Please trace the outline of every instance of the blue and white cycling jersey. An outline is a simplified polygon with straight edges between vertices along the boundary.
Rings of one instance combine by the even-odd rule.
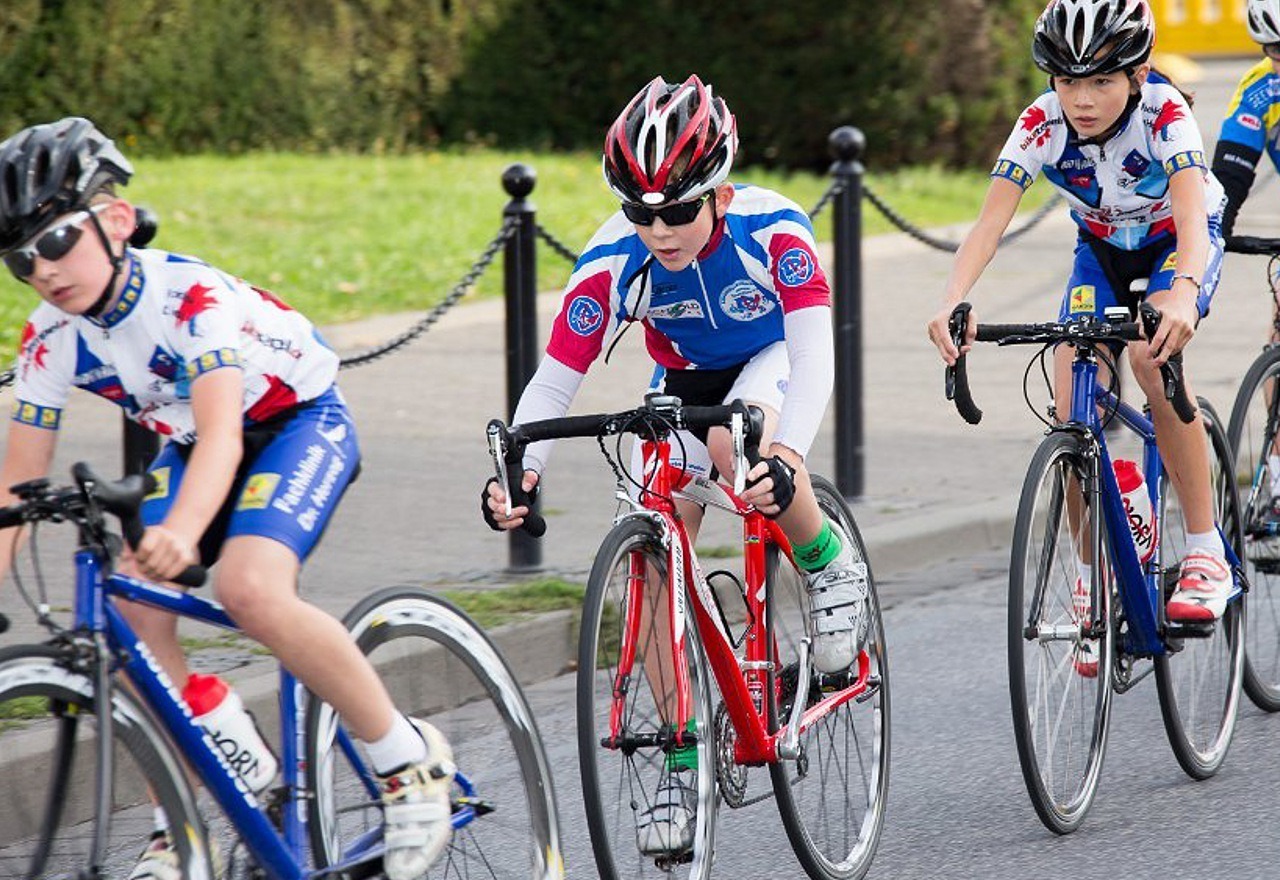
[[[583,374],[602,351],[610,334],[624,322],[639,321],[644,325],[648,352],[660,366],[673,369],[723,369],[743,364],[769,345],[784,339],[783,315],[804,307],[830,304],[828,283],[816,255],[812,226],[806,214],[793,202],[770,190],[739,184],[728,211],[699,257],[683,271],[671,272],[654,260],[633,226],[620,211],[608,221],[590,241],[576,264],[551,333],[547,354]]]
[[[1153,73],[1142,87],[1139,102],[1112,137],[1100,145],[1081,140],[1067,123],[1057,94],[1050,89],[1025,109],[1001,153],[991,176],[1007,178],[1026,190],[1041,172],[1063,195],[1079,228],[1122,250],[1136,250],[1174,233],[1168,178],[1185,168],[1200,168],[1206,179],[1206,208],[1211,218],[1221,212],[1225,199],[1223,189],[1207,168],[1201,135],[1187,103],[1178,90]]]
[[[1241,79],[1230,103],[1222,124],[1212,166],[1214,174],[1222,181],[1227,194],[1228,202],[1224,217],[1223,228],[1228,235],[1232,234],[1236,216],[1254,181],[1257,165],[1264,153],[1269,156],[1275,168],[1280,169],[1280,79],[1269,59],[1263,59],[1248,70]]]

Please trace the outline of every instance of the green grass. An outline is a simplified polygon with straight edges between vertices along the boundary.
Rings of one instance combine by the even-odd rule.
[[[131,200],[154,209],[162,220],[156,246],[193,255],[276,292],[320,324],[347,321],[377,313],[424,309],[442,300],[498,231],[507,197],[499,182],[505,167],[521,161],[536,169],[538,183],[531,198],[538,209],[538,222],[576,252],[617,205],[602,181],[597,154],[511,153],[484,149],[439,151],[410,155],[313,155],[262,153],[236,157],[208,156],[139,159],[135,181],[124,191]],[[866,181],[913,223],[926,227],[975,219],[988,183],[985,173],[922,168],[885,175],[870,174]],[[734,180],[775,188],[809,210],[830,185],[830,177],[813,174],[784,174],[745,169]],[[36,303],[33,293],[6,276],[7,295],[0,297],[0,358],[10,359],[26,315]],[[571,265],[546,247],[539,247],[539,286],[555,289],[566,282]],[[500,295],[502,274],[499,262],[481,279],[478,296]],[[866,234],[878,234],[891,228],[868,203],[863,211]],[[831,238],[830,210],[815,225],[820,241]],[[1028,205],[1044,201],[1044,186],[1029,192]]]
[[[580,610],[585,590],[584,586],[553,578],[544,578],[501,589],[477,591],[444,591],[442,595],[462,608],[482,627],[489,628],[551,611],[567,609]]]
[[[698,557],[702,559],[723,558],[736,558],[742,554],[742,549],[741,545],[715,545],[713,546],[696,548]]]
[[[45,716],[49,710],[49,702],[47,698],[33,696],[16,698],[0,705],[0,732],[23,728],[25,721]]]

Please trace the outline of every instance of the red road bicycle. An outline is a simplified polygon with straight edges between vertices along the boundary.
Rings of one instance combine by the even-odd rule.
[[[812,478],[820,508],[850,536],[870,589],[868,644],[847,672],[820,674],[811,663],[805,579],[779,526],[739,500],[749,463],[758,460],[761,414],[744,406],[686,407],[674,396],[650,396],[643,407],[625,412],[554,419],[507,428],[496,419],[488,429],[498,477],[516,506],[526,502],[519,485],[525,445],[551,438],[596,437],[619,482],[618,500],[632,509],[619,516],[597,553],[589,578],[580,635],[577,698],[579,756],[591,842],[601,878],[675,876],[697,880],[710,876],[715,846],[715,818],[720,801],[737,809],[773,796],[794,851],[809,877],[854,880],[866,875],[883,826],[889,774],[889,680],[883,627],[866,550],[846,502],[827,480]],[[645,855],[637,843],[637,825],[674,769],[696,776],[697,816],[693,844],[687,851]],[[705,576],[675,503],[678,497],[730,512],[743,520],[743,572],[718,571]],[[677,430],[728,426],[733,436],[736,484],[733,489],[671,464]],[[619,466],[623,434],[637,436],[647,463],[643,482]],[[771,788],[758,793],[749,783],[748,768],[768,766]],[[540,535],[546,523],[534,512],[523,527]],[[617,455],[611,458],[603,438],[617,436]],[[719,691],[716,702],[708,667]]]

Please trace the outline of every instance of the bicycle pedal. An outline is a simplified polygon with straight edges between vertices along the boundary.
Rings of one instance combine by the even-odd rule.
[[[654,861],[655,865],[660,871],[669,872],[679,865],[688,864],[693,861],[693,852],[691,849],[683,852],[667,854],[662,856],[655,857]]]
[[[1216,622],[1205,623],[1185,622],[1171,622],[1166,623],[1166,639],[1201,639],[1210,637],[1214,634],[1216,627]]]

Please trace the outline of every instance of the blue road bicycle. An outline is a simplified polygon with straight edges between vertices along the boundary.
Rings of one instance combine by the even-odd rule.
[[[1011,554],[1008,611],[1008,665],[1015,736],[1023,777],[1038,816],[1049,829],[1063,835],[1079,827],[1094,799],[1107,742],[1111,694],[1126,692],[1154,670],[1165,729],[1180,766],[1195,779],[1216,774],[1229,749],[1239,705],[1244,654],[1245,582],[1239,561],[1244,538],[1231,454],[1220,419],[1205,400],[1197,404],[1207,434],[1215,515],[1237,582],[1223,618],[1215,624],[1179,624],[1165,619],[1165,604],[1177,583],[1187,528],[1156,447],[1154,428],[1147,415],[1118,400],[1114,360],[1125,342],[1143,338],[1123,307],[1103,320],[1092,316],[1063,323],[978,325],[977,341],[1041,345],[1041,359],[1060,344],[1074,347],[1070,420],[1060,425],[1044,417],[1048,430],[1031,461],[1021,493]],[[1105,428],[1114,423],[1134,433],[1143,447],[1141,464],[1156,517],[1156,549],[1146,566],[1140,562],[1108,450]],[[967,421],[976,425],[982,415],[969,394],[964,356],[947,371],[947,393]],[[1179,358],[1163,371],[1166,393],[1183,422],[1192,422],[1197,414],[1182,386]],[[952,315],[951,336],[959,345],[968,319],[968,304],[961,304]],[[1159,324],[1159,312],[1144,302],[1139,311],[1148,339]],[[1090,564],[1092,582],[1077,589],[1082,563]]]
[[[131,545],[142,536],[137,509],[147,489],[141,476],[108,484],[80,463],[73,468],[74,485],[56,489],[43,479],[13,487],[20,503],[0,510],[0,528],[68,520],[79,529],[71,625],[57,624],[37,566],[38,598],[24,584],[19,587],[53,637],[46,643],[0,649],[0,877],[125,879],[151,833],[156,809],[163,810],[184,878],[361,878],[381,875],[382,813],[373,775],[357,743],[344,731],[331,708],[309,694],[287,671],[280,670],[281,777],[276,786],[255,797],[192,717],[144,644],[133,634],[116,605],[121,600],[141,602],[232,631],[236,627],[217,603],[184,592],[140,581],[112,571],[122,543],[107,527],[107,513],[117,516]],[[398,708],[436,724],[452,742],[459,771],[453,794],[453,840],[428,877],[551,878],[562,877],[557,813],[546,759],[528,703],[510,669],[487,637],[459,609],[419,589],[393,586],[359,601],[344,621],[387,683]],[[183,766],[190,767],[225,817],[226,858],[215,858],[203,797],[191,783]],[[194,586],[204,573],[194,569],[179,579]]]

